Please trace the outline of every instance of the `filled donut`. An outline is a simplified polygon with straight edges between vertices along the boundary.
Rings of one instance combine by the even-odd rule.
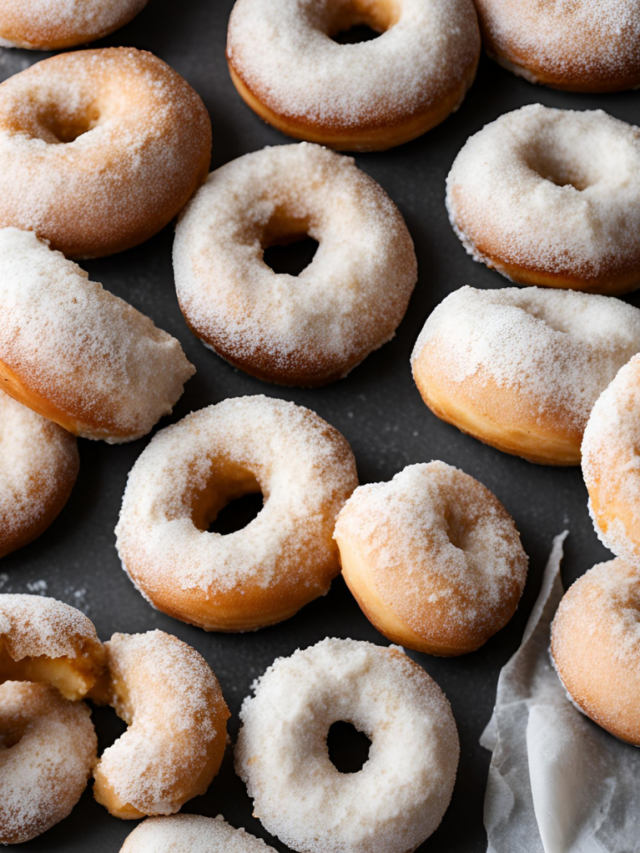
[[[75,437],[0,391],[0,557],[5,555],[31,542],[47,529],[67,502],[79,471],[79,456]]]
[[[640,612],[640,568],[621,559],[615,559],[595,566],[572,585],[562,600],[552,625],[551,644],[552,659],[559,676],[573,703],[585,714],[616,737],[640,747],[640,708],[637,701],[640,690],[640,653],[639,634]]]
[[[412,240],[400,212],[379,185],[357,168],[353,160],[315,145],[301,144],[268,148],[244,156],[211,173],[182,216],[177,227],[174,248],[174,267],[179,304],[192,331],[208,346],[232,364],[261,379],[288,385],[318,386],[343,377],[365,357],[391,339],[406,310],[418,274]],[[311,264],[297,276],[275,273],[263,260],[264,250],[274,244],[291,242],[308,235],[320,243]]]
[[[510,71],[532,82],[566,90],[582,92],[611,92],[640,87],[640,0],[553,0],[544,3],[539,0],[475,0],[487,53]]]
[[[612,297],[546,288],[479,290],[466,286],[449,295],[430,315],[416,343],[411,360],[414,379],[425,403],[438,417],[494,447],[541,464],[573,465],[580,464],[582,435],[595,402],[620,368],[640,350],[640,310]]]
[[[383,648],[363,641],[329,639],[276,661],[254,685],[255,696],[245,699],[240,715],[242,724],[235,751],[236,770],[245,782],[256,813],[265,829],[298,853],[321,849],[326,853],[405,853],[415,849],[435,831],[448,807],[455,780],[459,754],[457,729],[448,701],[435,682],[397,647]],[[341,774],[329,759],[326,739],[330,726],[337,721],[347,721],[371,739],[369,758],[358,773]]]
[[[384,150],[413,139],[438,124],[459,107],[474,79],[481,47],[478,24],[472,0],[272,0],[237,0],[230,18],[227,43],[227,56],[232,80],[245,102],[263,119],[290,136],[345,150]],[[333,37],[362,23],[381,34],[377,39],[356,44],[338,44]]]
[[[50,685],[9,682],[0,685],[0,845],[17,844],[31,840],[67,817],[84,791],[96,758],[97,741],[88,707],[82,702],[70,702]]]
[[[13,228],[0,229],[0,388],[20,402],[78,436],[115,443],[134,440],[149,432],[160,417],[169,414],[195,370],[188,362],[178,341],[159,328],[147,317],[91,280],[85,271],[37,238],[34,233]]]
[[[589,510],[597,533],[604,544],[617,556],[634,563],[640,562],[640,355],[636,355],[620,371],[598,399],[594,406],[585,430],[582,446],[582,470],[589,497]]]
[[[119,853],[200,853],[231,853],[267,853],[274,850],[262,840],[241,829],[234,829],[220,816],[214,819],[197,815],[185,814],[165,817],[153,817],[143,821],[127,838]]]
[[[217,680],[207,663],[195,650],[177,638],[156,630],[134,635],[116,634],[105,645],[107,660],[107,678],[95,688],[91,696],[97,701],[110,703],[128,726],[127,731],[103,753],[95,768],[94,797],[115,817],[130,819],[177,812],[187,800],[204,793],[219,769],[226,746],[226,723],[229,713]]]
[[[599,111],[577,111],[552,109],[539,105],[529,105],[501,116],[470,138],[459,153],[448,176],[446,201],[451,223],[468,253],[517,283],[539,285],[610,294],[626,293],[640,286],[640,129]]]
[[[0,0],[0,47],[16,47],[39,50],[56,50],[83,44],[103,37],[125,25],[144,8],[148,0],[70,0],[55,0],[51,2],[40,0]]]
[[[229,399],[191,414],[157,434],[140,456],[128,478],[116,533],[117,546],[123,566],[141,593],[160,611],[211,631],[250,631],[288,618],[309,602],[326,593],[339,568],[338,555],[332,534],[338,512],[357,485],[356,463],[345,437],[310,410],[285,401],[257,396]],[[225,535],[207,530],[222,508],[235,499],[251,493],[263,493],[264,508],[245,528]]]
[[[437,655],[450,656],[475,651],[512,618],[525,585],[528,562],[514,522],[498,499],[474,478],[442,462],[409,465],[389,482],[359,486],[338,516],[334,535],[340,550],[343,578],[366,616],[390,640],[411,649]]]
[[[208,173],[211,143],[211,123],[201,99],[182,77],[154,55],[131,48],[104,48],[65,53],[43,60],[0,84],[0,227],[13,226],[35,232],[68,257],[81,258],[104,256],[125,250],[150,238],[174,218]]]
[[[104,666],[104,648],[98,638],[93,623],[79,610],[54,599],[37,595],[0,594],[0,685],[6,681],[46,683],[58,689],[66,699],[77,700],[85,697],[101,677]]]

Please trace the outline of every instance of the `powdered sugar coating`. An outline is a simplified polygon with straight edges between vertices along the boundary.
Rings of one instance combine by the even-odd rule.
[[[356,167],[354,160],[309,143],[268,148],[243,156],[212,173],[179,219],[174,246],[174,267],[179,304],[192,330],[222,356],[248,372],[286,384],[316,385],[344,376],[367,355],[391,339],[406,310],[418,274],[413,243],[398,209],[380,186]],[[292,228],[305,231],[320,244],[312,263],[298,275],[277,274],[262,261],[267,232],[287,232],[284,217],[294,221]]]
[[[540,283],[611,292],[631,290],[640,280],[640,129],[611,117],[600,110],[582,112],[552,109],[537,104],[505,114],[470,138],[457,156],[447,179],[447,206],[452,224],[470,255],[505,273],[504,266],[539,275]],[[526,283],[536,283],[532,278],[522,279]]]
[[[156,630],[136,635],[114,634],[106,645],[109,683],[108,688],[109,700],[120,717],[128,723],[129,728],[114,744],[105,750],[95,767],[95,798],[120,818],[174,813],[189,799],[205,791],[219,767],[226,744],[226,721],[229,715],[217,679],[204,659],[190,646],[169,634]]]
[[[546,82],[562,88],[602,91],[610,91],[640,85],[640,2],[636,0],[476,0],[476,6],[488,45],[488,52],[511,70],[534,82]]]
[[[433,680],[396,647],[386,648],[355,640],[326,639],[316,645],[276,661],[254,685],[254,697],[245,698],[240,714],[242,724],[235,752],[236,770],[246,783],[256,812],[266,829],[298,853],[405,853],[416,848],[437,828],[448,805],[455,780],[459,751],[457,731],[448,701]],[[330,762],[326,741],[328,728],[339,719],[350,722],[372,740],[368,760],[358,773],[342,774]]]
[[[81,44],[100,38],[124,25],[143,9],[148,0],[0,0],[0,41],[4,47],[19,47],[46,50]]]
[[[135,585],[157,606],[184,620],[215,629],[244,630],[285,618],[307,602],[326,592],[339,567],[332,535],[336,515],[357,484],[355,462],[348,443],[336,430],[308,409],[280,400],[258,396],[229,399],[194,413],[157,434],[139,458],[129,476],[116,533],[119,554]],[[234,497],[261,490],[265,499],[263,510],[243,529],[227,535],[206,531],[218,511]],[[195,508],[205,502],[201,518],[194,524]],[[231,607],[239,621],[225,623]],[[256,620],[243,627],[243,618]]]
[[[230,64],[254,95],[276,113],[317,125],[346,128],[394,124],[444,99],[474,72],[479,46],[479,33],[473,4],[468,0],[397,0],[381,15],[388,18],[386,32],[372,41],[342,46],[330,39],[345,19],[370,21],[375,15],[375,5],[342,0],[237,0],[229,22],[227,53]]]
[[[347,545],[359,554],[375,589],[385,604],[417,634],[435,644],[467,651],[482,644],[511,618],[524,588],[528,562],[513,520],[495,496],[474,478],[442,461],[407,466],[389,482],[369,484],[357,488],[337,518],[335,534],[341,549]]]
[[[559,421],[566,430],[583,431],[595,401],[624,364],[640,350],[640,310],[612,297],[536,287],[480,290],[465,286],[446,297],[429,317],[414,347],[412,362],[414,368],[427,350],[426,358],[435,359],[452,387],[477,377],[482,386],[490,379],[498,388],[516,392],[520,399],[522,417],[541,424],[549,418]]]
[[[220,815],[214,819],[197,815],[184,815],[150,818],[142,823],[128,836],[120,853],[266,853],[273,850],[262,840],[241,829],[232,828]]]
[[[146,240],[174,218],[204,178],[208,170],[211,144],[210,120],[200,98],[181,76],[152,54],[130,48],[106,48],[63,53],[36,64],[0,84],[0,227],[11,226],[34,231],[70,258],[95,257],[121,251]]]
[[[78,473],[79,461],[76,439],[62,428],[25,407],[0,391],[0,555],[4,555],[32,540],[44,530],[65,504]]]
[[[61,254],[50,249],[31,232],[0,228],[0,362],[19,379],[21,387],[42,397],[54,410],[48,414],[55,419],[57,411],[63,424],[85,438],[101,438],[110,443],[133,440],[147,433],[161,416],[169,413],[182,392],[184,382],[194,373],[177,340],[155,326],[151,320],[89,278],[86,272]],[[17,393],[10,383],[6,390]]]
[[[66,817],[76,804],[86,786],[97,751],[97,740],[88,708],[83,702],[71,702],[63,698],[56,689],[47,685],[9,682],[0,685],[0,844],[14,844],[24,842],[36,837]]]

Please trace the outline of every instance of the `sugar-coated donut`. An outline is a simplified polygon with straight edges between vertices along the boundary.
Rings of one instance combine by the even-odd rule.
[[[38,239],[34,233],[7,227],[0,230],[0,388],[23,404],[75,434],[112,443],[135,440],[148,432],[162,415],[168,414],[182,393],[184,383],[195,372],[176,339],[156,327],[150,319],[88,278],[86,272]]]
[[[595,566],[572,585],[561,601],[552,625],[551,644],[552,659],[560,678],[572,701],[580,710],[613,735],[640,747],[640,625],[640,568],[621,559],[615,559]]]
[[[245,782],[256,813],[265,828],[298,853],[406,853],[415,849],[435,831],[448,807],[455,780],[459,754],[457,729],[448,701],[436,683],[398,648],[384,648],[363,641],[327,639],[310,648],[296,651],[291,657],[278,659],[254,685],[255,696],[245,699],[240,714],[242,724],[235,751],[236,770]],[[348,721],[372,740],[368,760],[358,773],[342,774],[330,761],[326,740],[329,727],[336,721]]]
[[[366,616],[388,639],[409,648],[435,655],[452,656],[476,650],[512,618],[525,585],[528,561],[512,518],[494,495],[474,478],[449,465],[438,461],[408,466],[389,482],[365,485],[357,488],[339,515],[334,534],[340,550],[343,578]]]
[[[530,81],[565,90],[585,92],[611,92],[640,87],[640,0],[509,0],[475,0],[486,49],[489,55],[509,70]]]
[[[243,99],[263,119],[290,136],[345,150],[382,150],[407,142],[438,124],[459,107],[474,79],[481,47],[478,24],[472,0],[279,0],[237,0],[229,21],[227,55],[232,80]],[[357,44],[339,44],[331,37],[362,23],[382,34],[378,39]]]
[[[44,50],[55,50],[82,44],[101,38],[125,25],[145,7],[149,0],[70,0],[0,0],[0,46]]]
[[[104,648],[98,638],[93,623],[79,610],[54,599],[37,595],[0,594],[0,684],[6,681],[44,682],[57,688],[64,697],[70,700],[82,699],[95,686],[104,669]]]
[[[594,406],[585,430],[582,446],[582,470],[589,497],[589,509],[597,533],[604,544],[617,556],[636,564],[640,562],[640,355],[636,355],[620,371],[598,399]]]
[[[564,290],[531,287],[482,290],[464,287],[446,297],[428,319],[416,343],[412,357],[413,377],[426,404],[438,417],[498,449],[541,464],[572,465],[580,464],[582,435],[595,401],[620,369],[640,348],[640,310],[615,298]]]
[[[609,294],[625,293],[640,286],[640,129],[599,111],[575,111],[554,109],[531,104],[499,117],[469,139],[456,158],[447,179],[447,206],[451,223],[468,253],[517,283],[574,289]]]
[[[332,536],[337,514],[358,483],[353,453],[342,435],[309,409],[281,400],[257,396],[228,399],[194,413],[157,434],[138,459],[129,476],[116,533],[118,550],[124,567],[139,590],[158,610],[211,631],[250,631],[288,618],[309,602],[326,592],[339,569],[338,552]],[[243,495],[263,492],[264,508],[244,529],[225,535],[207,530],[223,506]]]
[[[176,230],[174,267],[179,304],[192,331],[208,346],[234,365],[259,378],[287,385],[318,386],[343,377],[370,353],[391,339],[404,315],[418,275],[413,244],[401,214],[382,188],[346,157],[308,143],[267,148],[244,156],[213,172],[183,213]],[[320,245],[312,262],[298,277],[276,273],[263,262],[264,249],[271,245],[289,242],[309,233]]]
[[[127,838],[119,853],[273,853],[273,849],[264,842],[242,829],[232,828],[220,815],[215,819],[197,815],[185,814],[165,817],[153,817],[143,821]]]
[[[10,682],[0,685],[0,844],[16,844],[31,840],[62,820],[71,812],[85,788],[96,758],[97,740],[88,708],[84,703],[67,701],[54,687],[43,684],[24,684]]]
[[[63,508],[71,492],[79,470],[79,456],[75,437],[0,391],[0,557],[5,555],[31,542],[44,532]]]
[[[131,48],[103,48],[61,54],[39,62],[0,84],[0,227],[11,226],[35,231],[68,257],[82,258],[102,256],[125,250],[148,239],[170,222],[205,178],[210,163],[211,123],[201,99],[183,78],[152,54]]]
[[[217,680],[207,663],[194,649],[174,636],[157,630],[135,635],[115,634],[105,645],[107,656],[107,680],[96,688],[92,694],[96,701],[109,702],[130,728],[103,753],[95,768],[94,797],[114,816],[126,819],[177,812],[186,801],[205,792],[220,767],[226,745],[226,723],[229,713]]]

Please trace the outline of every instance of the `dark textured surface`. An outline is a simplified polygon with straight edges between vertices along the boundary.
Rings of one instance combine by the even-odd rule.
[[[345,380],[318,391],[283,389],[256,381],[226,365],[190,335],[176,303],[171,266],[172,229],[168,228],[147,244],[117,256],[85,264],[92,277],[130,302],[179,339],[198,370],[173,414],[176,421],[190,411],[232,396],[260,393],[291,399],[313,409],[344,433],[355,451],[361,482],[389,479],[406,464],[440,458],[464,469],[494,491],[514,516],[531,559],[530,574],[521,607],[511,623],[478,652],[452,661],[414,655],[448,695],[459,727],[462,749],[458,779],[452,802],[440,828],[423,847],[425,853],[478,853],[486,848],[482,811],[489,755],[477,741],[491,713],[499,669],[515,650],[535,596],[553,536],[566,527],[570,530],[562,576],[568,584],[607,554],[594,535],[586,510],[586,493],[578,469],[539,468],[496,451],[438,421],[423,405],[410,377],[409,358],[414,341],[429,312],[447,293],[467,283],[481,287],[502,287],[507,280],[473,262],[464,252],[448,223],[443,201],[445,177],[456,154],[468,136],[499,115],[529,102],[582,109],[603,108],[621,119],[640,124],[638,93],[604,96],[572,95],[535,87],[507,73],[483,58],[477,79],[460,111],[421,139],[386,153],[357,156],[358,164],[382,184],[401,209],[416,243],[420,273],[416,291],[396,339],[368,359]],[[85,609],[105,641],[114,631],[135,632],[161,627],[198,648],[216,672],[233,715],[230,726],[231,739],[235,739],[239,706],[251,683],[277,657],[331,635],[386,642],[365,620],[340,579],[327,595],[282,625],[250,635],[210,635],[151,610],[121,570],[112,534],[128,472],[147,441],[116,447],[81,440],[82,469],[74,493],[59,519],[37,542],[3,560],[0,567],[2,592],[41,591]],[[151,0],[145,11],[127,27],[97,45],[131,45],[152,50],[186,77],[202,97],[213,119],[213,168],[241,154],[289,141],[255,117],[239,99],[228,77],[224,53],[226,24],[233,0]],[[134,824],[111,818],[87,791],[70,817],[41,837],[20,847],[24,851],[115,853]],[[185,811],[224,816],[236,827],[241,825],[283,850],[251,816],[251,805],[241,781],[234,774],[230,747],[222,769],[207,793],[187,804]],[[44,54],[0,50],[0,74],[5,77],[42,58]],[[103,746],[123,729],[110,710],[100,709],[94,716]]]

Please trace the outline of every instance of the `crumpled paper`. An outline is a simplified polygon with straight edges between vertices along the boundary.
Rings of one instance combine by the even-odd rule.
[[[640,853],[640,750],[615,739],[578,711],[568,698],[549,659],[550,625],[563,594],[560,569],[566,532],[556,537],[544,575],[541,592],[526,627],[521,646],[500,673],[494,713],[479,742],[493,753],[485,798],[484,821],[488,836],[488,853]]]

